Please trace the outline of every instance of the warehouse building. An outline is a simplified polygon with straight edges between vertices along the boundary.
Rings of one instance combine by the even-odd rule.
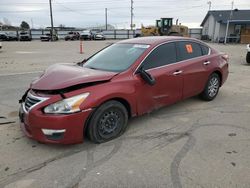
[[[223,42],[225,41],[225,37],[227,38],[226,42],[232,42],[249,43],[250,41],[250,10],[240,10],[236,9],[234,10],[218,10],[208,11],[208,12],[201,24],[201,27],[203,27],[202,32],[202,38],[210,40],[214,42]]]

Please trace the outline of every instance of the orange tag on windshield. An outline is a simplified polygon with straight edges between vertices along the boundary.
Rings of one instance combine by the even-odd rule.
[[[188,44],[187,43],[186,48],[187,52],[189,53],[193,53],[193,50],[192,45]]]

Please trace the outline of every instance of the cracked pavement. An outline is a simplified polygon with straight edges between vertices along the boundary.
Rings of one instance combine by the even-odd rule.
[[[148,114],[130,120],[127,130],[121,137],[103,144],[94,144],[86,140],[81,144],[64,146],[60,145],[47,145],[38,143],[25,137],[19,128],[18,119],[18,100],[24,92],[33,78],[37,76],[50,64],[65,62],[77,62],[114,41],[86,41],[84,44],[85,54],[79,54],[79,41],[69,42],[42,43],[38,41],[31,42],[3,42],[3,49],[0,53],[0,168],[0,187],[7,188],[49,188],[130,187],[168,187],[172,188],[221,187],[229,188],[240,187],[250,187],[250,91],[250,66],[246,64],[245,59],[246,52],[245,45],[227,45],[209,44],[217,49],[228,53],[230,58],[230,73],[227,81],[214,101],[208,102],[201,101],[197,96],[160,109]],[[21,51],[27,51],[30,53],[16,53]]]

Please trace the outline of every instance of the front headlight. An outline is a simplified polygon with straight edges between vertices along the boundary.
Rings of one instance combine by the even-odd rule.
[[[44,108],[44,112],[50,114],[67,114],[77,112],[81,111],[80,110],[80,106],[84,100],[88,97],[89,93],[85,93],[72,97],[68,98],[52,104]]]

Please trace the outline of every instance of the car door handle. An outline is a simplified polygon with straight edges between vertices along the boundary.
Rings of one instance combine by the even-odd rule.
[[[178,70],[174,72],[173,75],[178,75],[182,73],[184,71]]]
[[[212,62],[208,61],[206,61],[202,64],[207,65],[211,63]]]

